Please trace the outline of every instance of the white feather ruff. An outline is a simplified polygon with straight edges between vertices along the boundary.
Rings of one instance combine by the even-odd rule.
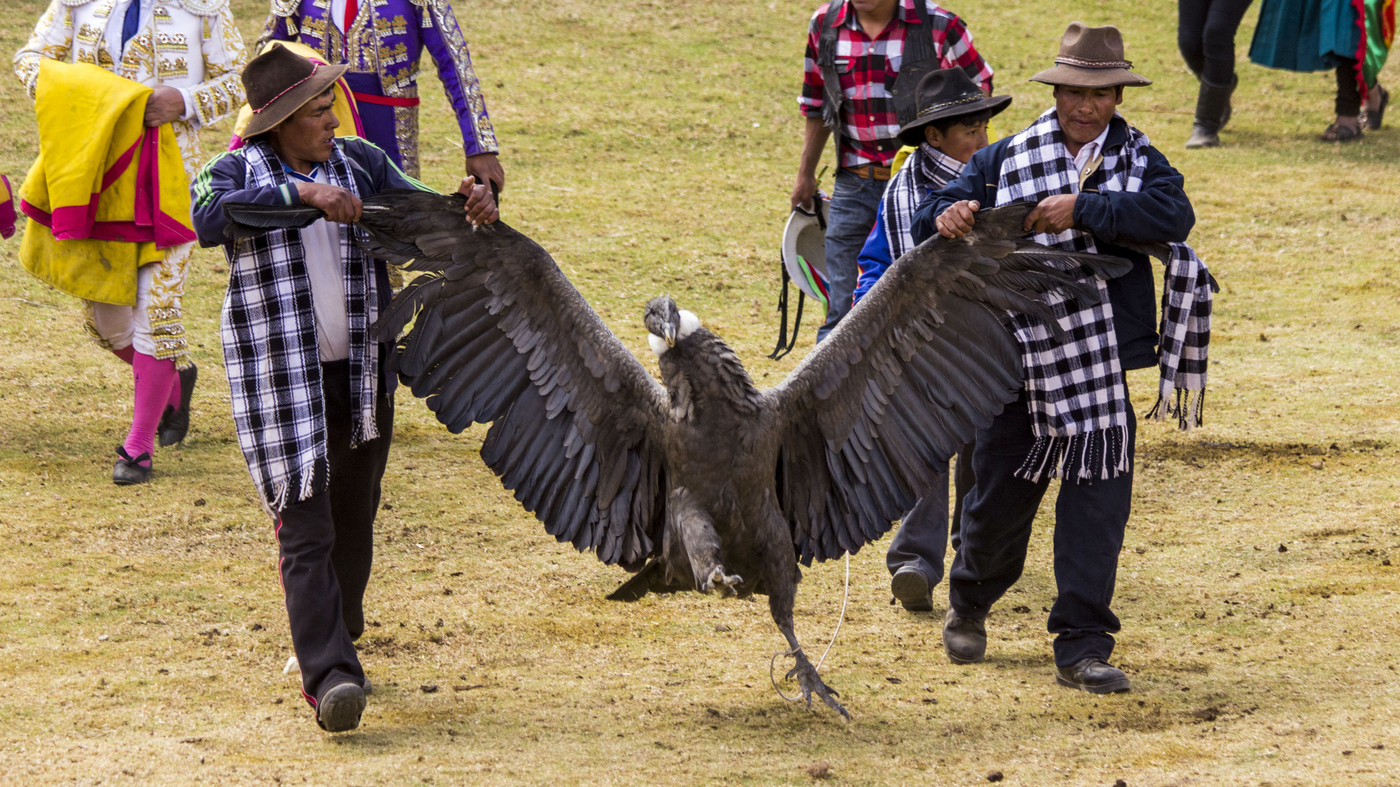
[[[678,339],[686,338],[701,327],[701,323],[698,317],[692,312],[685,310],[679,310],[680,322],[680,328],[678,334]]]
[[[648,333],[648,343],[653,352],[659,357],[663,354],[670,348],[662,337]]]

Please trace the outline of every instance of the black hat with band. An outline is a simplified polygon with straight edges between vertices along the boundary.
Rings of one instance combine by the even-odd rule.
[[[936,121],[967,115],[986,113],[997,115],[1013,101],[1011,96],[986,96],[978,85],[962,68],[918,70],[899,76],[911,78],[904,80],[905,89],[895,91],[895,106],[897,118],[901,125],[898,136],[904,145],[919,145],[924,139],[924,127]]]

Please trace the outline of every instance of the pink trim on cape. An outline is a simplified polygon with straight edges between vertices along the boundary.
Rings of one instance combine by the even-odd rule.
[[[197,237],[189,226],[165,213],[160,206],[159,146],[160,128],[147,128],[138,141],[119,158],[104,176],[100,192],[92,195],[88,206],[63,206],[51,213],[42,210],[21,199],[21,209],[29,218],[51,229],[55,240],[87,239],[128,242],[155,242],[157,248],[168,248],[196,241]],[[125,172],[138,152],[134,220],[127,222],[100,222],[95,220],[99,199]]]
[[[15,226],[17,217],[11,184],[6,176],[0,174],[0,179],[3,183],[4,193],[11,196],[0,202],[0,236],[7,239],[13,236],[15,232]]]

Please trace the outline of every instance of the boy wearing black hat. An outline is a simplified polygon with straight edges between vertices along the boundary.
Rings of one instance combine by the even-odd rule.
[[[972,155],[988,145],[987,123],[1011,103],[1011,96],[988,97],[962,68],[945,69],[919,69],[903,74],[895,92],[900,141],[907,146],[917,146],[891,181],[878,207],[876,222],[858,257],[859,277],[853,300],[858,303],[895,260],[915,247],[910,228],[919,203],[957,177]],[[909,611],[931,611],[931,590],[943,577],[949,530],[947,473],[943,473],[904,519],[887,552],[892,594]],[[956,502],[960,512],[962,496],[971,485],[971,467],[963,458],[970,453],[970,444],[958,453]]]

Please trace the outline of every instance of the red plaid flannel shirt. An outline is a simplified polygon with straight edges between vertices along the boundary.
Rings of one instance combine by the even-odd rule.
[[[838,18],[837,66],[841,73],[841,84],[846,100],[842,112],[841,167],[874,164],[887,167],[901,145],[896,137],[898,128],[892,92],[901,62],[907,26],[918,22],[913,0],[903,0],[895,19],[873,40],[862,29],[847,0],[838,0],[846,5]],[[974,47],[971,35],[959,17],[926,0],[934,47],[943,68],[964,67],[990,94],[993,72]],[[817,62],[818,42],[828,5],[824,3],[811,18],[804,62],[804,80],[799,103],[804,116],[821,118],[824,80]]]

